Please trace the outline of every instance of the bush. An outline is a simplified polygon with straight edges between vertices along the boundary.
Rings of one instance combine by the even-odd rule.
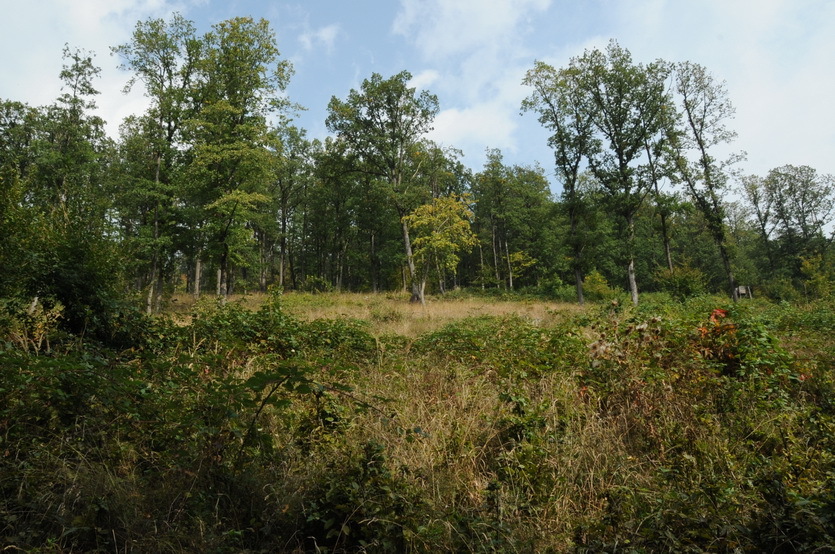
[[[586,275],[583,282],[584,294],[587,299],[593,301],[608,301],[613,300],[621,296],[617,291],[610,287],[604,276],[596,270],[594,270]]]
[[[686,298],[703,294],[706,290],[706,280],[702,271],[686,263],[671,270],[665,267],[657,269],[654,275],[654,279],[661,291],[667,292],[676,299],[681,300]]]

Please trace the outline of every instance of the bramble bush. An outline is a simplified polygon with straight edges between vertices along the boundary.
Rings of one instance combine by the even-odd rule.
[[[0,346],[0,539],[4,549],[36,552],[203,551],[439,552],[446,551],[824,552],[835,542],[835,417],[831,306],[774,305],[762,300],[735,305],[704,295],[676,301],[659,294],[638,307],[618,304],[597,305],[545,324],[517,316],[465,318],[415,337],[371,336],[367,322],[343,317],[303,321],[286,312],[283,298],[275,293],[257,309],[207,298],[196,305],[186,323],[134,313],[124,316],[119,342],[92,342],[53,327],[39,344],[37,313],[12,335],[7,324]]]

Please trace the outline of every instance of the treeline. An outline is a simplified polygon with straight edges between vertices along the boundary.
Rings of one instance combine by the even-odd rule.
[[[536,115],[549,131],[560,195],[553,196],[543,167],[506,165],[499,150],[490,150],[483,170],[474,173],[463,164],[461,152],[426,139],[439,108],[437,96],[410,88],[406,71],[385,79],[376,73],[344,99],[333,98],[328,107],[328,140],[311,140],[292,120],[299,107],[285,93],[293,67],[281,57],[269,22],[243,18],[227,19],[200,36],[192,22],[178,15],[138,23],[129,42],[113,48],[128,76],[126,88],[142,87],[150,103],[147,111],[124,120],[117,140],[108,137],[95,107],[97,68],[90,52],[65,48],[62,95],[50,106],[34,107],[10,99],[0,103],[0,250],[3,272],[0,296],[13,303],[50,302],[61,304],[66,321],[76,330],[107,324],[108,306],[130,292],[141,295],[144,309],[153,313],[171,291],[225,295],[276,286],[302,290],[410,290],[414,301],[456,286],[531,290],[577,301],[626,289],[637,304],[639,291],[664,291],[681,296],[716,290],[736,295],[738,283],[780,300],[829,294],[834,273],[831,261],[833,178],[808,167],[782,166],[763,176],[738,176],[733,169],[739,155],[725,155],[734,134],[728,126],[734,112],[723,85],[698,64],[661,61],[640,65],[614,41],[604,50],[587,51],[560,70],[538,61],[524,78],[532,92],[521,108]]]

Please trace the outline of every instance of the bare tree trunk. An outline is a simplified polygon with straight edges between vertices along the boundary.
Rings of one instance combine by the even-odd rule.
[[[424,287],[416,274],[416,268],[411,243],[409,229],[408,225],[405,220],[401,218],[401,224],[404,242],[404,246],[409,272],[409,277],[411,281],[411,295],[410,302],[425,304],[424,291]]]
[[[513,290],[514,286],[513,279],[513,272],[509,250],[509,246],[507,240],[505,240],[505,248],[506,260],[508,271],[508,286],[509,290]]]
[[[202,259],[198,253],[195,263],[194,277],[193,284],[193,294],[195,298],[199,298],[201,291],[202,264]]]
[[[668,229],[667,226],[667,218],[666,214],[661,213],[660,216],[662,231],[663,243],[666,260],[669,271],[673,272],[674,269],[671,252],[671,247]]]
[[[731,291],[731,296],[734,303],[739,302],[739,296],[737,284],[733,272],[729,253],[724,243],[725,242],[719,244],[720,251],[720,255],[722,259],[723,265],[727,275],[729,284]]]
[[[628,279],[630,291],[631,299],[633,305],[638,306],[638,292],[635,271],[634,259],[631,255],[629,261],[627,268]]]
[[[495,223],[493,221],[491,216],[492,249],[493,253],[494,265],[495,276],[497,288],[501,286],[501,279],[499,269],[499,260],[500,258],[498,252],[499,247],[497,243],[498,241]]]
[[[628,231],[628,253],[629,259],[627,267],[627,271],[628,281],[632,303],[636,306],[638,305],[638,291],[635,272],[634,255],[634,215],[630,215],[627,219]]]
[[[485,288],[485,276],[486,278],[484,262],[483,250],[480,240],[478,246],[479,252],[480,267],[481,283],[481,287],[483,291]]]
[[[149,280],[149,286],[146,301],[146,314],[152,314],[154,310],[155,293],[157,269],[157,256],[155,251],[152,260],[152,265]]]
[[[370,235],[370,251],[371,273],[372,290],[375,293],[379,292],[379,264],[377,260],[376,245],[376,234],[373,230]]]

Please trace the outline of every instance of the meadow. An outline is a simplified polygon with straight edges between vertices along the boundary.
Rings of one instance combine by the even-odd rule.
[[[0,541],[5,551],[63,552],[830,552],[835,541],[835,342],[835,306],[778,304],[756,299],[734,304],[720,297],[704,296],[680,302],[648,294],[639,308],[614,301],[579,306],[533,298],[457,292],[420,306],[397,294],[279,294],[247,296],[227,302],[176,296],[164,317],[125,313],[106,346],[58,333],[54,314],[42,311],[12,325],[0,345]]]

